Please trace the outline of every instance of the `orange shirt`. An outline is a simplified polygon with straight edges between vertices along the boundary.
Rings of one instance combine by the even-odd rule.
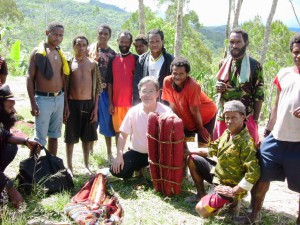
[[[168,75],[164,80],[163,86],[162,99],[169,102],[174,104],[179,117],[181,118],[186,129],[190,131],[196,130],[198,128],[194,120],[191,112],[190,107],[194,106],[198,106],[202,119],[203,125],[207,124],[216,114],[217,110],[215,103],[202,91],[200,86],[194,78],[188,77],[182,90],[178,92],[173,88],[172,84],[173,82],[172,75]]]

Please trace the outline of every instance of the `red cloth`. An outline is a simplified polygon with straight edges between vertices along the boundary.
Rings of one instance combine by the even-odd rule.
[[[113,85],[113,103],[115,107],[131,107],[132,105],[133,87],[133,80],[136,62],[135,56],[132,54],[129,55],[125,57],[118,56],[115,57],[112,63]]]
[[[164,113],[159,116],[157,113],[150,113],[148,119],[148,145],[150,164],[150,170],[153,183],[156,191],[161,192],[165,195],[168,196],[179,194],[181,191],[181,184],[183,177],[183,167],[184,161],[183,157],[184,153],[184,139],[183,124],[181,119],[174,114]]]
[[[210,213],[211,213],[221,208],[226,204],[230,202],[229,200],[222,198],[219,194],[215,193],[211,194],[209,194],[204,196],[201,200],[202,206],[204,208]]]
[[[189,76],[186,81],[183,89],[179,92],[174,89],[172,85],[173,81],[172,75],[165,77],[163,86],[162,99],[169,102],[174,104],[179,117],[181,118],[186,129],[190,131],[196,130],[198,128],[190,111],[190,107],[194,106],[198,106],[202,119],[203,125],[207,124],[215,116],[217,109],[215,103],[201,90],[201,86],[197,83],[198,82]]]

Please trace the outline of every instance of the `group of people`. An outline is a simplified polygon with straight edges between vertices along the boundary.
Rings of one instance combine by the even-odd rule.
[[[0,57],[0,84],[1,136],[0,140],[1,152],[0,158],[1,174],[0,191],[14,187],[2,172],[13,158],[6,158],[13,153],[9,144],[24,144],[31,149],[48,144],[48,150],[56,156],[58,144],[57,140],[61,135],[62,123],[65,123],[65,138],[68,170],[73,174],[72,157],[74,144],[81,140],[85,166],[88,174],[92,173],[89,168],[89,156],[93,150],[97,135],[97,125],[100,133],[105,137],[108,159],[111,164],[110,172],[115,176],[123,178],[131,178],[134,172],[148,165],[147,129],[148,125],[147,117],[150,112],[165,113],[175,113],[183,122],[186,142],[193,141],[197,135],[197,142],[206,147],[191,149],[186,146],[185,160],[197,190],[197,195],[185,198],[189,202],[196,202],[196,211],[203,217],[214,215],[227,203],[235,210],[240,199],[251,190],[251,213],[242,223],[252,223],[258,220],[263,201],[271,181],[287,179],[289,189],[300,193],[300,179],[296,172],[299,167],[300,154],[297,149],[300,139],[297,131],[300,126],[300,33],[292,39],[290,48],[296,65],[281,70],[275,78],[274,83],[278,88],[274,107],[261,146],[258,131],[258,121],[264,98],[264,84],[262,68],[259,62],[246,54],[249,43],[248,33],[239,28],[232,30],[229,39],[229,55],[220,65],[216,78],[216,87],[217,97],[215,101],[209,98],[196,80],[190,76],[190,63],[183,57],[174,57],[164,49],[164,32],[159,29],[150,30],[146,35],[138,35],[134,41],[131,32],[126,30],[119,33],[117,41],[119,54],[107,46],[112,32],[108,25],[102,24],[97,29],[97,42],[90,44],[86,36],[76,36],[73,41],[74,56],[68,61],[59,46],[64,37],[64,26],[57,22],[50,22],[46,31],[46,42],[42,42],[33,51],[30,58],[27,82],[27,88],[31,106],[31,113],[35,118],[35,140],[17,138],[11,135],[9,130],[13,123],[6,124],[9,119],[14,120],[14,100],[8,86],[4,85],[7,74],[7,67],[4,60]],[[207,195],[204,185],[204,180],[214,185],[213,193]],[[112,153],[112,139],[115,135],[117,151],[115,159]],[[125,151],[127,136],[131,137],[129,149]],[[137,55],[129,52],[133,42]],[[300,225],[300,214],[296,223]]]

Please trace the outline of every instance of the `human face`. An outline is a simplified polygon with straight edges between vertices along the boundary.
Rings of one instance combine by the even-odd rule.
[[[63,39],[64,33],[64,29],[60,27],[57,27],[49,31],[46,31],[46,34],[48,38],[48,44],[54,47],[58,46],[62,41]]]
[[[156,101],[159,95],[159,92],[156,88],[153,82],[149,81],[141,86],[141,90],[139,91],[139,95],[144,106],[150,106],[156,104]]]
[[[118,40],[118,43],[120,52],[124,54],[129,52],[131,45],[132,42],[129,35],[121,34]]]
[[[73,47],[74,51],[76,56],[79,57],[86,56],[87,54],[87,50],[88,52],[87,47],[88,47],[87,42],[85,39],[77,38],[79,39],[76,39],[75,45]]]
[[[230,34],[229,43],[229,50],[231,55],[234,59],[238,59],[242,58],[245,54],[247,46],[247,43],[245,43],[243,37],[241,33],[232,33]]]
[[[16,120],[15,115],[16,111],[14,107],[15,103],[15,101],[13,100],[7,100],[3,102],[3,110],[1,110],[0,117],[1,117],[1,121],[3,124],[5,128],[5,129],[9,129],[15,124]]]
[[[295,43],[293,44],[292,53],[294,62],[296,66],[300,69],[300,43]]]
[[[242,113],[235,111],[227,111],[229,112],[225,112],[225,122],[227,126],[227,127],[231,133],[232,134],[238,134],[243,129],[245,117]]]
[[[149,47],[152,54],[159,53],[159,55],[162,51],[163,44],[163,40],[162,40],[160,35],[158,34],[150,34],[149,37]]]
[[[187,78],[189,74],[185,72],[187,71],[186,70],[184,66],[176,67],[178,66],[173,66],[172,69],[172,74],[173,80],[176,85],[181,88],[183,87]]]
[[[108,29],[106,28],[100,28],[100,30],[99,30],[97,35],[98,43],[101,44],[107,44],[110,38],[111,37]]]
[[[148,46],[143,44],[143,42],[139,40],[137,42],[136,40],[134,44],[135,48],[135,49],[138,54],[138,55],[142,55],[143,53],[147,52],[148,48]]]

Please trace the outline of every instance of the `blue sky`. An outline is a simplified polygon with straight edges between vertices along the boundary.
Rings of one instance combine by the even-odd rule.
[[[188,9],[192,9],[196,11],[199,17],[199,21],[205,26],[215,26],[222,25],[226,24],[227,19],[228,7],[228,0],[190,0],[190,3],[186,6]],[[268,16],[271,8],[272,0],[244,0],[243,3],[240,16],[240,23],[253,19],[256,15],[260,15],[265,23]],[[292,7],[289,0],[278,0],[275,16],[273,20],[281,20],[285,24],[290,27],[295,27],[299,28],[299,24],[298,24],[293,12]],[[109,4],[115,5],[130,12],[138,10],[138,0],[99,0],[102,2]],[[157,6],[158,0],[144,0],[144,5],[151,7],[155,11],[159,11]],[[297,14],[300,20],[300,0],[292,0]],[[164,11],[164,8],[160,6],[160,10]],[[79,0],[84,1],[86,0]]]

